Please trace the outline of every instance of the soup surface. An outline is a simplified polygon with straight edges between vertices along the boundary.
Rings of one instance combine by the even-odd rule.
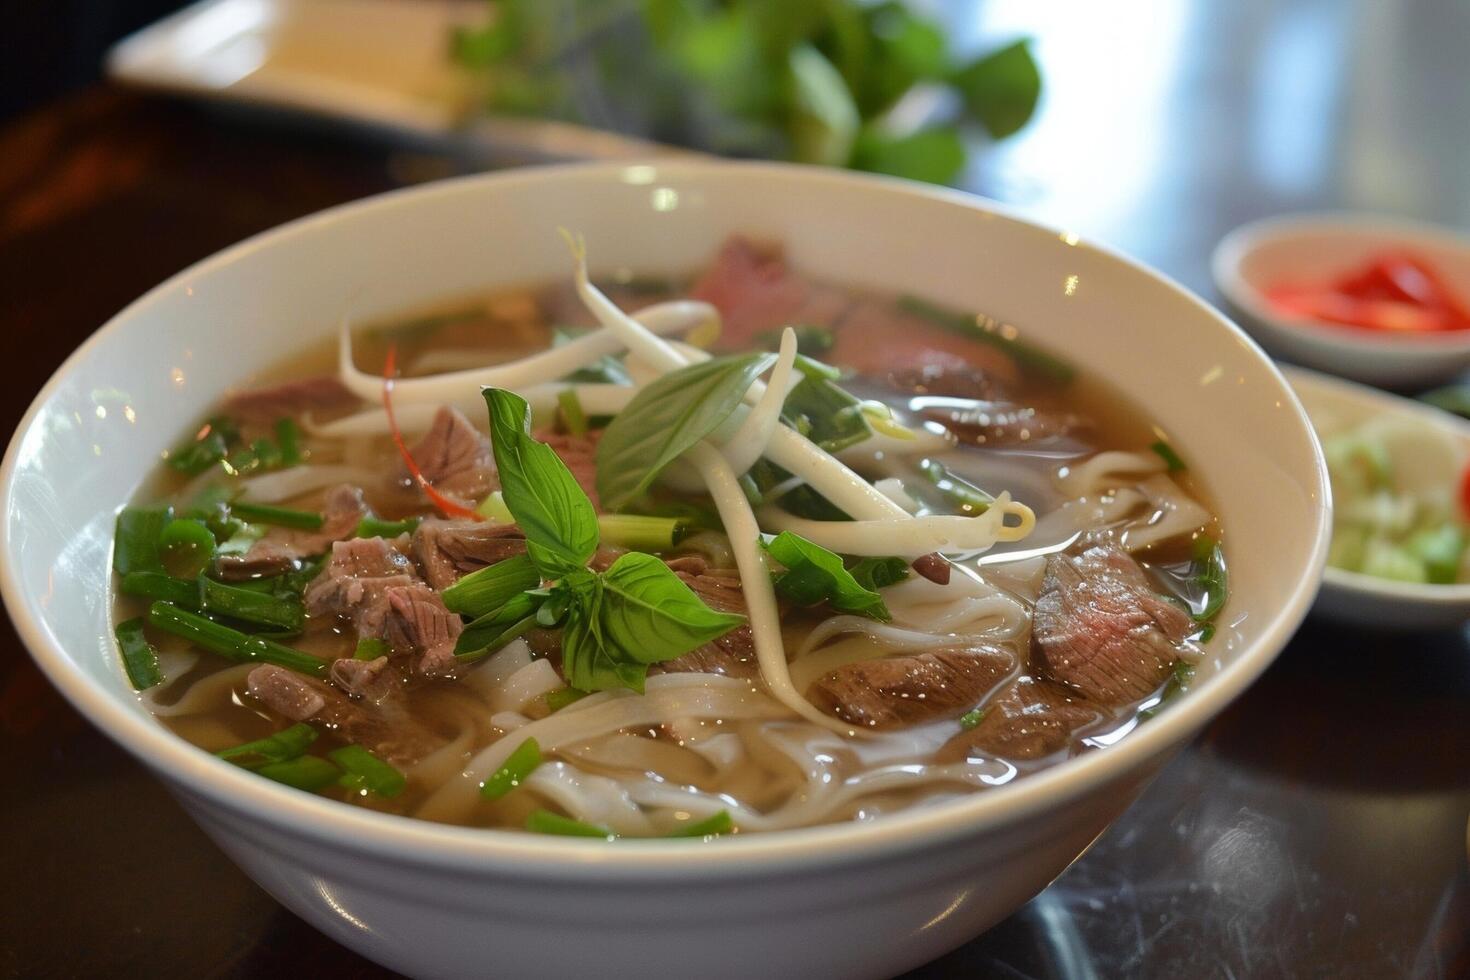
[[[674,280],[615,277],[593,286],[579,254],[569,280],[457,299],[342,336],[332,349],[303,353],[267,382],[229,394],[183,439],[117,525],[118,639],[123,665],[149,708],[179,736],[261,776],[367,808],[458,824],[591,836],[717,836],[866,818],[990,789],[1125,736],[1186,686],[1227,596],[1219,528],[1188,471],[1189,447],[1174,447],[1121,397],[1000,323],[910,297],[875,295],[806,279],[772,246],[734,237],[693,276]]]

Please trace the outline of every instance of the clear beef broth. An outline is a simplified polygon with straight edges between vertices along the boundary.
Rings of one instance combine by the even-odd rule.
[[[472,826],[520,828],[533,811],[546,809],[580,819],[555,786],[575,782],[606,811],[628,808],[621,833],[660,834],[703,810],[678,802],[681,790],[735,802],[739,832],[872,817],[990,787],[1118,739],[1179,688],[1202,637],[1159,609],[1150,614],[1174,630],[1170,663],[1143,678],[1125,677],[1115,699],[1111,679],[1095,671],[1065,680],[1087,642],[1064,635],[1043,654],[1032,636],[1041,590],[1056,577],[1048,555],[1005,561],[1002,555],[1115,546],[1126,527],[1145,528],[1161,519],[1144,501],[1126,522],[1100,523],[1052,540],[1026,540],[962,560],[1026,618],[1019,632],[995,638],[937,628],[932,646],[915,646],[898,635],[923,623],[858,636],[840,632],[801,654],[834,610],[785,607],[781,627],[794,678],[806,677],[808,696],[834,699],[836,717],[868,730],[846,740],[789,714],[739,717],[670,717],[562,744],[544,754],[540,789],[526,787],[493,800],[443,793],[490,745],[520,741],[519,727],[579,708],[539,697],[509,712],[475,675],[489,660],[431,679],[404,668],[391,695],[391,716],[415,727],[427,748],[402,763],[408,787],[390,799],[358,786],[329,785],[316,791],[358,806]],[[1062,388],[1018,371],[1004,386],[1003,404],[1080,420],[1064,432],[989,444],[982,434],[916,458],[869,459],[868,479],[898,479],[925,515],[963,512],[925,473],[932,462],[992,493],[1007,489],[1044,519],[1069,499],[1057,478],[1058,469],[1084,463],[1103,449],[1148,456],[1160,433],[1118,393],[1082,375]],[[380,373],[389,344],[395,344],[404,379],[515,360],[593,325],[564,284],[537,285],[443,302],[368,327],[354,341],[355,362],[364,372]],[[168,683],[144,695],[166,726],[206,751],[216,752],[277,733],[293,723],[255,697],[246,681],[255,665],[231,663],[172,636],[154,635]],[[368,475],[360,484],[369,512],[384,519],[434,515],[434,508],[406,475],[397,448],[385,434],[332,439],[313,436],[313,424],[355,411],[352,406],[299,416],[308,466],[337,466]],[[1208,603],[1197,542],[1220,537],[1214,520],[1161,541],[1133,555],[1155,599],[1199,613]],[[890,405],[895,420],[914,426],[977,405],[994,407],[1002,399],[935,395],[898,371],[848,373],[840,384],[856,396]],[[352,620],[314,615],[286,644],[326,661],[353,658],[360,642]],[[974,702],[899,725],[886,722],[939,695],[921,684],[965,684],[984,657],[987,680]],[[170,502],[182,512],[203,486],[230,482],[226,475],[184,476],[165,468],[139,499]],[[631,310],[686,292],[689,281],[624,279],[606,286],[618,305]],[[328,373],[335,367],[335,346],[304,352],[252,386]],[[318,512],[328,506],[326,487],[278,500],[283,507]],[[345,729],[317,723],[321,734],[307,751],[324,757],[345,743]],[[843,707],[844,691],[886,692],[895,708]],[[799,805],[812,779],[840,789],[819,808]],[[1205,499],[1187,471],[1164,474],[1182,498]],[[879,659],[903,666],[888,679],[847,676]],[[804,656],[826,656],[834,670],[811,679],[796,669]],[[121,595],[116,602],[119,622],[146,613],[148,601]],[[931,774],[912,788],[895,774],[917,767]],[[757,695],[768,690],[757,669],[742,682]],[[848,291],[865,304],[890,300]],[[1104,594],[1094,605],[1122,601]]]

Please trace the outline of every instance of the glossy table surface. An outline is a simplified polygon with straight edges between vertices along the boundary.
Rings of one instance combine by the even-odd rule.
[[[1465,841],[1470,805],[1470,645],[1463,634],[1382,635],[1309,621],[1267,675],[1168,767],[1142,799],[1052,887],[994,930],[913,975],[1011,977],[1470,976],[1470,890]],[[1207,253],[1230,226],[1271,212],[1321,208],[1369,209],[1470,226],[1469,4],[1312,0],[1093,4],[1001,2],[949,12],[975,38],[1033,33],[1049,86],[1040,116],[1018,140],[977,153],[966,186],[1146,260],[1209,297]],[[304,121],[225,113],[98,87],[0,129],[0,325],[8,345],[0,421],[12,428],[39,385],[77,343],[123,305],[179,268],[251,233],[334,203],[488,163],[462,153],[395,147],[388,141]],[[8,629],[0,637],[0,841],[0,976],[385,976],[385,971],[329,942],[279,907],[235,869],[140,767],[94,731],[48,687]]]

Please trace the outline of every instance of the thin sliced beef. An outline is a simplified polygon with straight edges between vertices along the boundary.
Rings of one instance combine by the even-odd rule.
[[[304,597],[307,613],[314,617],[339,617],[349,619],[360,638],[381,637],[389,609],[385,593],[390,587],[414,585],[418,580],[412,563],[395,545],[382,538],[359,538],[334,543],[332,556],[321,572],[306,588]]]
[[[1057,753],[1070,745],[1078,733],[1103,720],[1105,714],[1073,691],[1047,680],[1023,677],[986,703],[980,721],[975,727],[954,737],[941,748],[936,757],[940,763],[960,761],[974,757],[995,757],[1016,761],[1032,761]]]
[[[489,439],[478,431],[461,412],[448,405],[438,410],[428,431],[420,441],[409,450],[425,479],[438,491],[466,502],[477,502],[499,486]]]
[[[416,656],[415,669],[426,676],[435,677],[452,673],[455,667],[454,645],[464,626],[461,618],[447,609],[438,594],[422,583],[389,587],[384,593],[388,608],[382,636],[396,652],[409,652]]]
[[[1014,388],[1019,380],[1019,370],[1010,355],[996,346],[942,329],[931,321],[903,310],[887,298],[859,299],[834,327],[835,344],[825,359],[868,375],[883,377],[895,372],[934,369],[957,372],[979,370],[1001,385]]]
[[[979,400],[995,400],[1007,396],[1004,388],[994,377],[985,371],[968,365],[945,365],[938,362],[889,370],[886,379],[889,386],[912,395],[928,395]]]
[[[958,716],[979,704],[997,686],[1016,673],[1018,662],[1014,654],[998,647],[977,644],[942,648],[913,655],[894,656],[844,665],[814,680],[806,695],[819,708],[855,726],[871,729],[890,729]]]
[[[281,574],[292,569],[297,561],[323,553],[335,542],[351,537],[368,510],[360,489],[343,483],[327,491],[323,507],[324,523],[318,530],[307,530],[273,527],[244,554],[223,556],[217,561],[220,577],[227,580],[237,580]]]
[[[851,304],[842,291],[809,282],[789,268],[779,248],[761,247],[737,235],[726,241],[711,264],[696,281],[690,292],[692,298],[709,302],[721,312],[723,323],[718,345],[722,350],[744,350],[754,346],[760,334],[789,325],[831,326]]]
[[[392,705],[379,706],[356,701],[328,685],[278,666],[269,664],[256,667],[248,676],[247,683],[250,693],[272,711],[292,721],[313,723],[335,731],[343,740],[360,745],[390,764],[401,766],[420,759],[443,741]]]
[[[425,519],[413,534],[413,549],[427,581],[436,590],[443,590],[466,574],[526,552],[525,536],[518,526],[467,520]]]
[[[746,623],[674,660],[652,665],[650,673],[692,672],[711,673],[744,678],[759,676],[759,667],[750,626]],[[701,556],[687,556],[666,561],[675,574],[707,605],[716,611],[748,615],[738,572],[732,569],[713,569]]]
[[[371,660],[359,660],[351,658],[344,658],[333,662],[329,671],[329,676],[333,684],[351,696],[376,704],[382,703],[401,690],[404,678],[392,668],[388,656],[381,656]]]
[[[271,423],[284,417],[295,416],[305,412],[332,412],[343,411],[356,405],[360,400],[334,376],[317,376],[240,392],[227,399],[222,408],[224,414],[242,422]]]
[[[567,466],[573,477],[592,502],[595,509],[601,512],[600,500],[597,491],[595,453],[602,434],[602,430],[593,430],[581,436],[545,431],[536,433],[535,437],[548,445]]]
[[[1036,669],[1101,705],[1114,706],[1137,702],[1157,689],[1166,679],[1193,624],[1188,614],[1155,592],[1141,567],[1126,553],[1111,545],[1096,545],[1075,554],[1062,553],[1049,556],[1041,594],[1034,609],[1032,663]]]

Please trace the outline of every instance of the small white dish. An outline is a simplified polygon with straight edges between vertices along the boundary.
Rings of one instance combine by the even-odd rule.
[[[1217,245],[1211,261],[1215,285],[1243,326],[1273,354],[1306,366],[1372,384],[1390,387],[1423,386],[1450,378],[1470,367],[1470,330],[1425,334],[1387,334],[1378,330],[1323,323],[1284,314],[1270,306],[1261,290],[1279,283],[1326,280],[1356,268],[1386,249],[1405,248],[1425,257],[1462,296],[1470,303],[1470,239],[1442,228],[1392,218],[1344,213],[1282,215],[1237,227]]]
[[[490,8],[479,0],[202,0],[121,40],[108,53],[105,66],[109,77],[122,83],[196,98],[316,115],[426,141],[448,141],[487,146],[529,162],[642,157],[677,152],[671,148],[601,130],[557,121],[477,114],[477,80],[450,61],[449,40],[452,29],[482,23]]]
[[[1314,614],[1341,622],[1377,628],[1410,631],[1451,628],[1470,620],[1470,584],[1436,585],[1392,581],[1328,566],[1313,610]],[[1470,422],[1435,408],[1351,382],[1299,368],[1285,368],[1284,373],[1303,404],[1321,439],[1377,416],[1394,415],[1440,429],[1470,447]]]

